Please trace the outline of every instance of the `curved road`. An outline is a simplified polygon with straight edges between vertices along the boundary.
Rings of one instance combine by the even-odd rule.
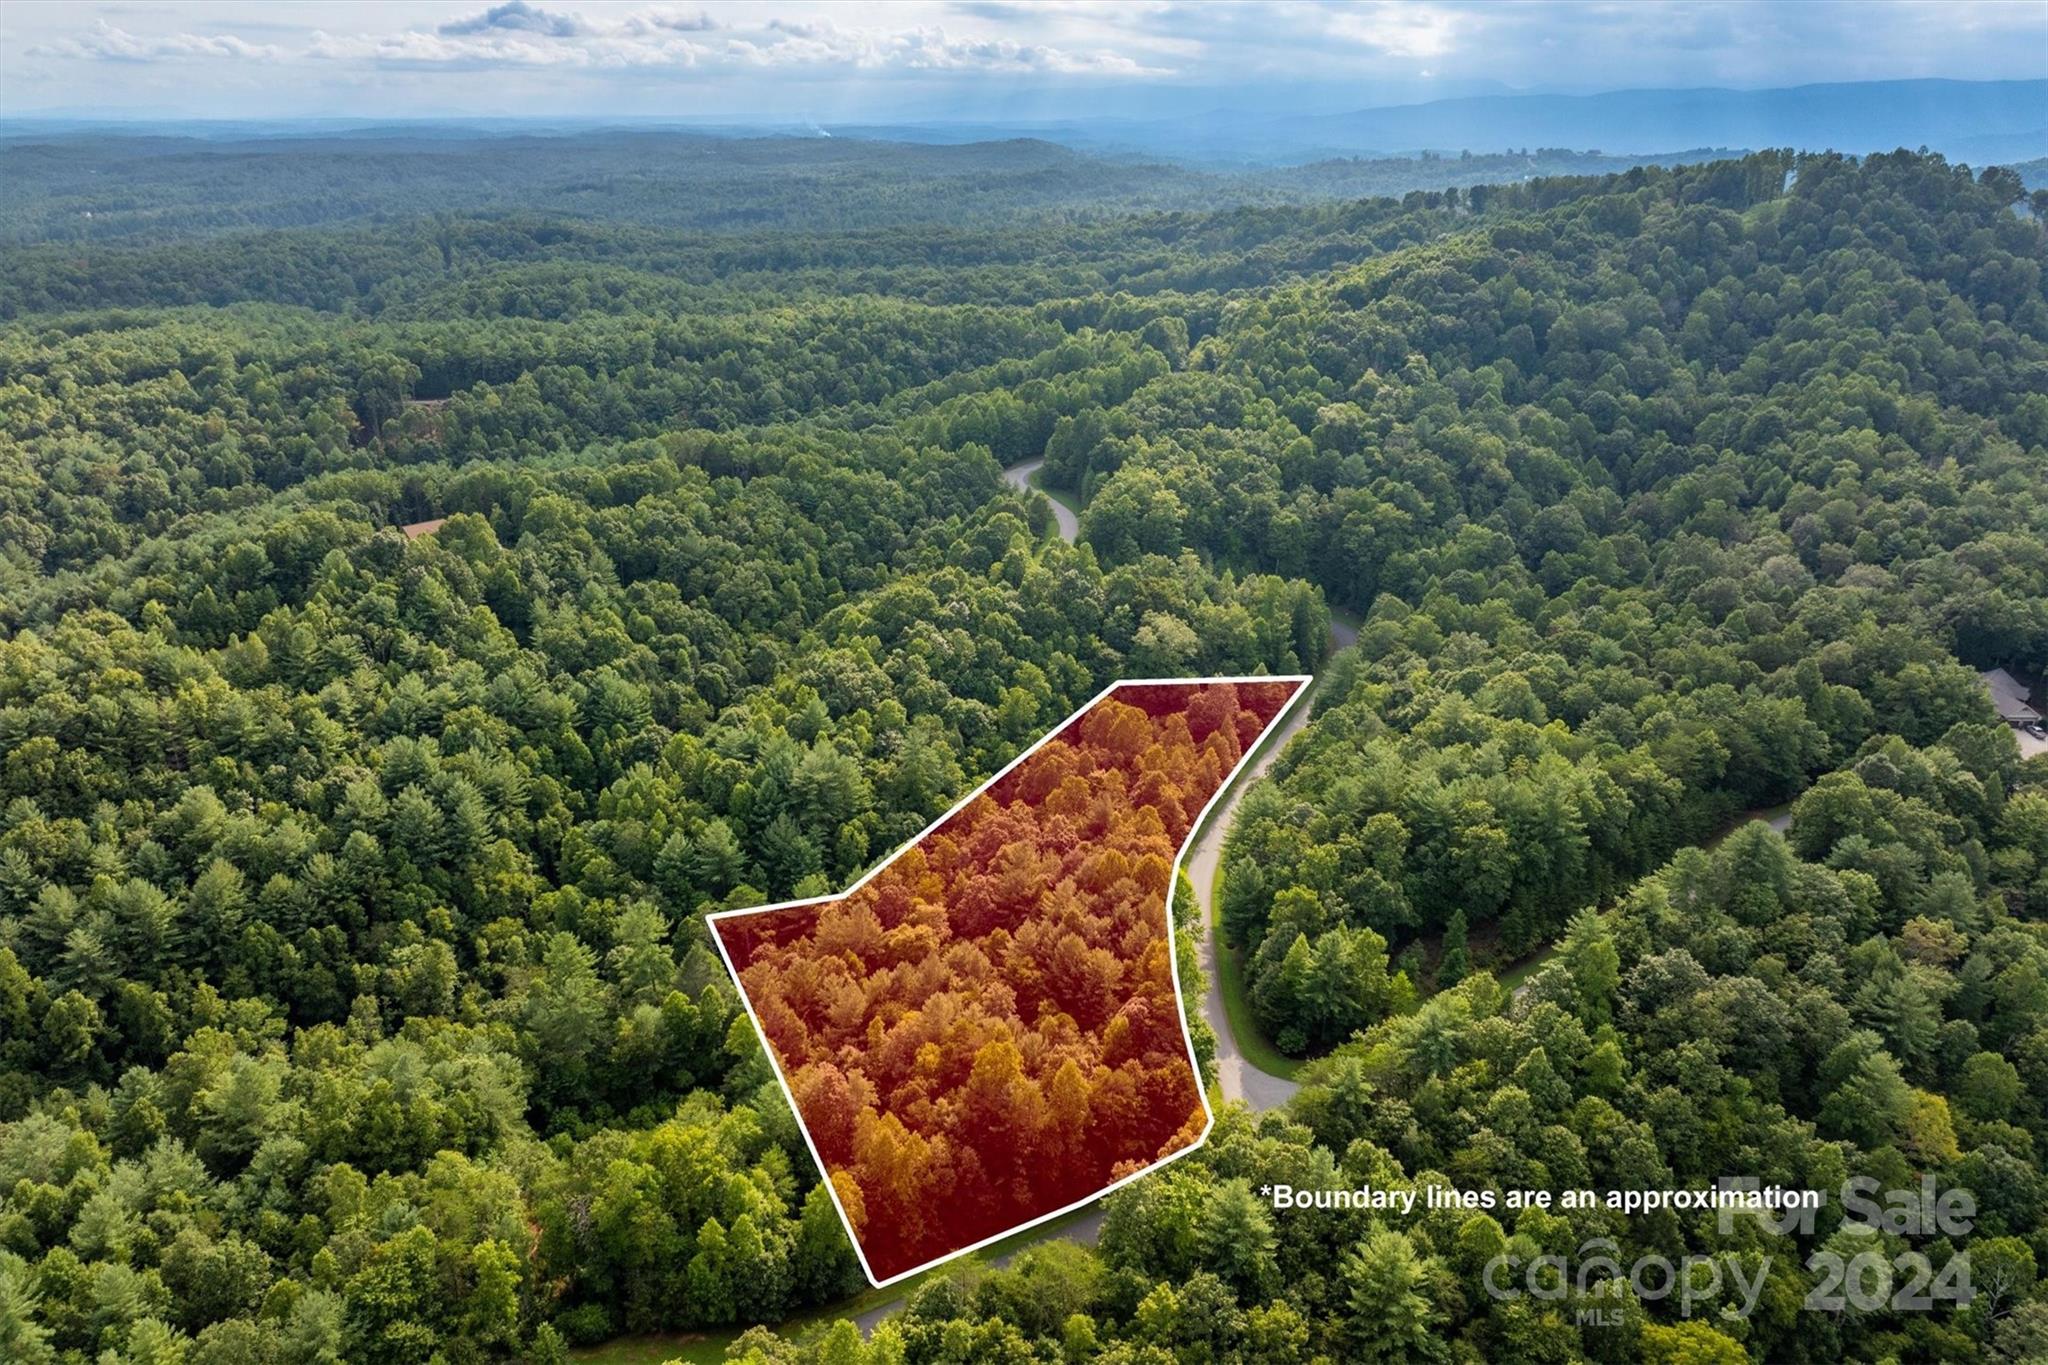
[[[1217,914],[1213,901],[1221,849],[1245,793],[1263,777],[1290,741],[1306,726],[1310,708],[1308,696],[1298,699],[1281,728],[1266,738],[1252,763],[1242,771],[1184,858],[1182,864],[1196,893],[1202,931],[1199,941],[1199,960],[1207,982],[1201,1008],[1216,1037],[1217,1083],[1226,1102],[1247,1101],[1255,1111],[1279,1107],[1300,1089],[1295,1081],[1266,1073],[1245,1057],[1235,1037],[1224,1002],[1219,959],[1220,946]]]
[[[1307,724],[1310,708],[1306,695],[1297,702],[1282,727],[1265,739],[1253,763],[1240,774],[1181,862],[1196,891],[1202,929],[1199,952],[1207,984],[1201,1008],[1215,1035],[1219,1086],[1225,1102],[1246,1101],[1255,1109],[1269,1109],[1285,1103],[1300,1088],[1296,1082],[1262,1071],[1246,1057],[1236,1039],[1224,1005],[1212,900],[1222,845],[1232,827],[1241,797],[1265,775],[1285,747]],[[1033,478],[1044,465],[1042,457],[1011,465],[1004,472],[1005,481],[1022,492],[1033,491]],[[1078,533],[1078,517],[1050,496],[1060,535],[1071,543]],[[1332,650],[1356,643],[1357,627],[1333,618],[1330,628]]]
[[[1044,457],[1037,457],[1006,468],[1003,472],[1004,481],[1021,492],[1028,494],[1034,491],[1044,492],[1033,487],[1032,479],[1045,464]],[[1079,533],[1078,515],[1059,500],[1047,494],[1047,500],[1052,507],[1059,535],[1068,542],[1073,542]]]
[[[1223,999],[1214,895],[1221,850],[1245,793],[1263,779],[1284,749],[1307,726],[1317,678],[1295,705],[1284,724],[1265,739],[1253,760],[1237,777],[1180,862],[1197,894],[1202,932],[1199,938],[1200,961],[1206,979],[1202,1010],[1215,1035],[1218,1086],[1226,1103],[1245,1101],[1254,1111],[1278,1108],[1298,1093],[1300,1083],[1263,1071],[1244,1055],[1232,1028]],[[1104,1213],[1099,1201],[1080,1215],[1046,1234],[1091,1246],[1098,1241]],[[882,1319],[904,1309],[907,1294],[860,1313],[855,1320],[865,1338]],[[1005,469],[1005,481],[1021,491],[1035,491],[1031,480],[1044,463],[1036,458]],[[1330,653],[1356,644],[1358,626],[1333,617],[1330,623]],[[1078,534],[1078,519],[1064,505],[1051,497],[1060,536],[1071,542]],[[1775,809],[1747,813],[1731,829],[1750,819],[1761,819],[1782,833],[1789,824],[1789,813]],[[1031,1242],[1022,1242],[989,1259],[997,1267],[1005,1266]],[[1517,999],[1529,988],[1526,980],[1513,991]]]
[[[1311,699],[1305,695],[1296,702],[1282,728],[1267,737],[1252,764],[1242,771],[1181,862],[1196,890],[1201,917],[1200,955],[1207,982],[1202,1009],[1216,1035],[1219,1086],[1226,1102],[1245,1101],[1259,1111],[1283,1105],[1299,1088],[1298,1083],[1261,1071],[1242,1054],[1223,1004],[1211,901],[1220,851],[1244,793],[1263,777],[1283,749],[1307,723]],[[1098,1202],[1048,1234],[1090,1246],[1098,1241],[1103,1217],[1103,1206]],[[881,1320],[904,1309],[907,1293],[863,1312],[854,1318],[863,1336],[869,1335]],[[1003,479],[1011,486],[1025,492],[1037,491],[1031,481],[1044,462],[1040,457],[1006,468]],[[1061,502],[1049,496],[1060,536],[1071,543],[1078,535],[1078,517]],[[1330,628],[1332,650],[1356,643],[1357,627],[1333,619]],[[1004,1266],[1029,1243],[1022,1243],[988,1259],[991,1265]]]
[[[1299,1090],[1298,1082],[1270,1074],[1245,1057],[1231,1027],[1224,1001],[1219,959],[1218,918],[1213,899],[1222,846],[1235,821],[1238,806],[1246,792],[1262,779],[1289,743],[1309,722],[1311,697],[1305,694],[1296,702],[1282,727],[1265,739],[1253,762],[1240,774],[1182,862],[1195,891],[1201,914],[1200,961],[1206,980],[1202,1011],[1215,1034],[1218,1084],[1226,1102],[1247,1101],[1255,1111],[1281,1106]],[[1356,644],[1357,628],[1333,617],[1330,624],[1330,651]]]

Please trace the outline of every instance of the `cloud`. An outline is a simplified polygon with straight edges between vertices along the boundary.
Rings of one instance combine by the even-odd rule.
[[[277,60],[286,55],[283,49],[270,45],[254,44],[234,35],[209,36],[180,32],[158,38],[142,38],[101,20],[86,34],[28,48],[24,55],[101,61],[143,63],[184,58],[226,58],[244,60]]]
[[[517,31],[493,34],[487,41],[471,35],[450,36],[409,29],[400,33],[377,36],[335,36],[316,32],[305,54],[309,59],[343,64],[364,63],[383,67],[450,70],[482,70],[496,68],[577,68],[604,64],[590,46],[544,38],[537,40]]]
[[[1421,59],[1441,58],[1454,50],[1461,35],[1473,26],[1474,13],[1431,4],[1383,3],[1368,7],[1338,11],[1329,16],[1328,29],[1335,37],[1396,58]]]
[[[653,11],[631,17],[626,24],[628,31],[664,30],[675,32],[708,32],[718,29],[721,24],[707,12],[700,10],[693,14],[673,11]]]
[[[1151,78],[1171,73],[1114,51],[1001,38],[956,36],[937,26],[898,29],[842,28],[827,20],[770,19],[755,28],[726,29],[703,16],[673,11],[645,11],[604,27],[524,8],[514,23],[479,21],[508,11],[509,3],[458,24],[375,35],[314,34],[304,56],[323,61],[415,69],[559,68],[673,70],[722,67],[735,72],[789,70],[822,77],[860,72],[1033,74],[1064,77]],[[582,24],[574,33],[564,34],[560,22]]]
[[[1068,75],[1160,76],[1170,74],[1165,68],[1149,67],[1121,54],[1110,52],[1073,52],[1043,44],[1022,43],[1006,39],[953,40],[937,27],[900,34],[893,45],[893,55],[905,68],[923,70],[973,70],[1016,73],[1034,72]]]
[[[398,98],[426,108],[684,110],[727,114],[786,109],[794,97],[808,111],[989,108],[976,78],[1005,82],[1005,108],[1063,117],[1089,110],[1364,107],[1518,88],[1574,92],[1642,86],[1767,85],[1921,76],[2038,77],[2048,9],[1983,0],[1897,0],[1878,11],[1846,0],[1761,0],[1737,7],[1708,0],[1673,0],[1657,6],[1553,0],[1362,0],[1350,5],[1304,0],[1080,0],[1055,4],[960,0],[835,7],[796,0],[724,0],[709,14],[704,0],[466,0],[432,15],[375,0],[327,0],[320,9],[326,32],[292,21],[307,11],[275,6],[259,18],[237,0],[99,7],[99,14],[0,2],[0,25],[14,58],[0,57],[0,107],[22,103],[28,87],[55,92],[86,77],[68,63],[129,63],[134,70],[108,103],[139,103],[147,90],[166,108],[225,108],[236,100],[301,106],[307,81],[325,81],[343,103]],[[191,72],[208,67],[239,72],[233,98]]]
[[[938,25],[893,31],[843,29],[827,21],[774,20],[758,33],[734,33],[725,48],[729,57],[756,67],[848,67],[860,70],[1089,76],[1152,77],[1171,74],[1113,51],[1073,50],[1043,43],[1027,43],[1005,38],[954,38]]]
[[[437,32],[445,36],[463,36],[497,34],[531,34],[556,38],[572,38],[588,32],[587,26],[575,16],[552,13],[527,4],[525,0],[505,0],[479,14],[440,25]]]

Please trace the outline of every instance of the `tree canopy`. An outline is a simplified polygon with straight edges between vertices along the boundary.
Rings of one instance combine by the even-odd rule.
[[[210,158],[108,142],[54,151],[9,142],[0,320],[0,1356],[32,1365],[543,1361],[623,1332],[728,1332],[735,1361],[2035,1360],[2048,1351],[2048,759],[2024,758],[1975,674],[2048,671],[2048,233],[2019,176],[1908,152],[1860,159],[1788,152],[1349,200],[1281,192],[1211,209],[1185,183],[1073,168],[1044,150],[884,152],[752,147],[684,195],[594,166],[578,190],[559,157],[437,203],[408,162],[388,213],[359,211],[375,170],[345,156]],[[1225,848],[1219,912],[1256,1024],[1308,1068],[1284,1111],[1225,1110],[1207,1147],[1109,1198],[1096,1250],[1058,1242],[930,1278],[871,1337],[827,1311],[860,1277],[829,1195],[710,939],[706,913],[839,890],[1117,678],[1313,673],[1314,720],[1245,799]],[[1816,1254],[1855,1251],[1836,1211],[1789,1248],[1674,1212],[1272,1210],[1261,1187],[1690,1187],[1733,1173],[1796,1186],[1971,1189],[1972,1231],[1879,1239],[1899,1278],[1968,1263],[1979,1296],[1929,1310],[1804,1311]],[[1581,1323],[1575,1300],[1495,1299],[1482,1278],[1494,1256],[1566,1256],[1596,1237],[1631,1255],[1771,1257],[1749,1317],[1623,1296],[1618,1326]],[[1071,1081],[996,1041],[948,1054],[1030,1126],[1073,1099]],[[1080,929],[1045,948],[1050,994],[1086,1015],[1096,947]],[[77,178],[121,164],[133,204],[103,230],[73,231]],[[1043,456],[1046,483],[1083,508],[1077,544],[1002,467]],[[1334,612],[1359,638],[1326,661]],[[1786,804],[1784,835],[1739,817]]]

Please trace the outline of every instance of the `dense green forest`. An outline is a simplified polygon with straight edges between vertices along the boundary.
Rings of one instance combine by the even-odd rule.
[[[766,228],[865,229],[907,224],[1013,224],[1019,216],[1099,218],[1140,209],[1209,209],[1228,204],[1276,204],[1380,196],[1553,176],[1582,176],[1710,159],[1704,150],[1632,157],[1545,147],[1479,155],[1333,158],[1302,165],[1216,173],[1132,155],[1109,160],[1029,137],[951,145],[887,141],[887,134],[838,139],[821,129],[787,135],[626,127],[495,134],[453,123],[326,130],[314,125],[115,137],[65,126],[0,123],[0,178],[12,186],[0,209],[0,241],[141,242],[243,230],[368,222],[393,225],[423,213],[543,214],[731,234]]]
[[[622,1333],[725,1332],[748,1362],[2032,1361],[2048,1347],[2048,758],[2024,759],[1975,672],[2048,670],[2048,236],[2019,176],[1904,152],[1862,160],[1790,153],[1372,199],[1198,209],[1000,151],[1053,190],[993,186],[974,212],[938,208],[931,149],[861,155],[853,189],[794,140],[714,192],[620,183],[612,211],[497,187],[486,206],[420,192],[304,227],[268,216],[309,193],[297,161],[252,158],[219,182],[114,138],[58,157],[9,220],[0,321],[0,1359],[114,1365],[545,1360]],[[1247,801],[1226,846],[1221,911],[1258,1022],[1282,1051],[1315,1058],[1287,1109],[1226,1108],[1203,1151],[1110,1197],[1098,1249],[1051,1240],[1001,1269],[935,1276],[866,1339],[849,1319],[772,1330],[861,1286],[849,1243],[702,922],[705,911],[837,890],[1117,677],[1319,672],[1314,721]],[[1796,1239],[1674,1212],[1270,1210],[1262,1186],[1695,1187],[1728,1174],[1832,1191],[1852,1176],[1975,1192],[1967,1234],[1858,1235],[1833,1203]],[[1749,1316],[1623,1296],[1619,1323],[1581,1323],[1576,1298],[1492,1295],[1483,1270],[1496,1254],[1573,1256],[1604,1237],[1614,1258],[1720,1252],[1768,1272]],[[1974,1301],[1814,1311],[1815,1257],[1869,1246],[1938,1274],[1967,1252]],[[50,215],[93,159],[130,167],[120,227],[80,240]],[[1085,506],[1077,544],[1001,468],[1043,454],[1047,481]],[[1745,810],[1787,803],[1791,826],[1718,835]],[[1363,618],[1357,646],[1324,659],[1332,608]],[[1490,971],[1557,948],[1514,990]]]

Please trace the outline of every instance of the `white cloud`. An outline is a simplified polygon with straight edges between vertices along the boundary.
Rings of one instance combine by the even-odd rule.
[[[1154,117],[1227,108],[1329,111],[1466,94],[1714,85],[1760,86],[1923,76],[2040,78],[2048,46],[2048,6],[1979,0],[1901,0],[1876,8],[1846,0],[1674,0],[1653,6],[1610,0],[1358,0],[1062,0],[868,0],[302,0],[257,11],[244,0],[182,0],[83,7],[0,0],[0,109],[68,104],[82,85],[110,104],[201,112],[595,112],[846,117],[1070,117],[1095,112]],[[122,81],[92,80],[82,64],[127,63]]]
[[[1330,13],[1327,28],[1336,37],[1390,56],[1407,59],[1438,59],[1454,51],[1461,34],[1473,27],[1474,14],[1430,4],[1383,3]]]
[[[139,63],[185,58],[214,58],[275,60],[286,56],[285,50],[277,46],[254,44],[234,35],[208,36],[182,32],[151,38],[139,37],[100,19],[89,33],[27,48],[25,56]]]
[[[1065,75],[1162,76],[1172,74],[1168,69],[1146,66],[1128,57],[1112,52],[1071,52],[1043,44],[1027,44],[1005,39],[950,40],[941,28],[931,27],[895,36],[890,53],[895,60],[909,69],[1055,73]]]
[[[445,36],[460,36],[503,33],[528,34],[569,39],[587,31],[585,24],[577,17],[549,12],[530,5],[524,0],[505,0],[499,4],[470,17],[440,25],[437,31]]]
[[[373,36],[335,36],[317,33],[303,55],[317,61],[456,69],[495,66],[518,67],[577,67],[591,65],[590,53],[583,46],[533,40],[517,34],[496,34],[486,43],[463,36],[452,37],[432,32],[410,30],[396,34]]]
[[[1144,78],[1170,73],[1111,50],[1078,50],[999,37],[956,37],[937,25],[902,28],[842,27],[827,20],[773,18],[754,28],[726,28],[702,13],[655,11],[636,13],[608,26],[510,0],[467,20],[392,34],[355,36],[315,34],[304,55],[322,60],[413,67],[691,68],[721,63],[749,70],[972,72]],[[714,31],[721,37],[715,44],[704,40]]]
[[[706,11],[687,12],[656,10],[628,17],[625,27],[630,31],[663,30],[677,32],[710,32],[722,26]]]

